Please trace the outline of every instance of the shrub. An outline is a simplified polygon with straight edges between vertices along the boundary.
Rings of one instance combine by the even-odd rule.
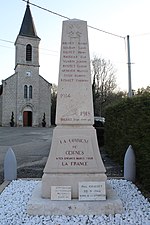
[[[105,126],[105,146],[106,150],[111,157],[118,162],[123,166],[124,159],[125,153],[129,145],[132,145],[136,156],[137,178],[146,189],[150,189],[150,168],[149,170],[150,164],[150,95],[146,95],[148,96],[143,96],[123,99],[123,100],[116,104],[107,108],[105,118],[106,119]]]

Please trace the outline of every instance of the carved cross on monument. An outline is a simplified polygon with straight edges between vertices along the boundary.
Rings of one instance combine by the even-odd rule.
[[[68,20],[63,22],[60,59],[58,90],[56,114],[56,121],[57,127],[54,129],[52,143],[49,156],[44,170],[44,174],[42,178],[42,196],[45,198],[50,198],[51,194],[51,186],[71,186],[72,194],[72,198],[78,198],[78,186],[79,182],[107,181],[107,178],[105,174],[106,171],[102,161],[97,142],[96,131],[93,127],[94,120],[92,92],[91,75],[90,66],[89,49],[87,27],[87,23],[84,21],[72,19],[74,20]]]

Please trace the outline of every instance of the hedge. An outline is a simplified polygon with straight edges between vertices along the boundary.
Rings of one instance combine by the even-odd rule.
[[[105,148],[108,153],[115,161],[120,163],[123,167],[125,153],[129,145],[132,145],[134,151],[136,156],[136,163],[137,179],[148,191],[150,188],[150,95],[145,96],[129,98],[124,99],[116,104],[111,106],[106,109],[105,122]]]

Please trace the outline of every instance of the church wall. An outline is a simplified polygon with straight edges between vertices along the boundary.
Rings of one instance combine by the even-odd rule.
[[[39,88],[40,92],[39,107],[39,113],[40,125],[41,125],[44,113],[45,113],[45,115],[46,127],[50,127],[51,125],[51,84],[47,82],[41,77],[40,76],[39,85],[40,83]]]
[[[0,126],[2,126],[2,95],[0,95]]]
[[[37,67],[32,67],[32,68],[24,66],[21,66],[21,69],[17,68],[18,72],[18,92],[17,103],[18,101],[17,110],[17,114],[22,116],[22,120],[18,121],[18,125],[20,126],[23,125],[23,111],[27,108],[25,107],[30,107],[31,110],[33,114],[32,122],[32,126],[39,126],[39,122],[38,118],[39,114],[39,78],[38,71]],[[30,97],[24,98],[24,87],[26,84],[29,90],[29,86],[32,86],[32,98],[28,98]],[[28,73],[30,70],[30,75],[28,75]]]
[[[3,86],[2,103],[2,126],[10,126],[10,123],[12,112],[14,113],[14,121],[16,125],[16,108],[16,103],[17,87],[16,89],[17,81],[17,77],[15,73],[14,75],[3,81]]]

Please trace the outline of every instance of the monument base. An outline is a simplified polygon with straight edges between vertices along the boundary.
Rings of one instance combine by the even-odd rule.
[[[101,181],[106,181],[107,178],[105,174],[96,174],[92,173],[90,174],[44,174],[42,178],[42,197],[45,198],[51,198],[51,186],[71,186],[72,190],[72,199],[77,199],[78,197],[78,186],[79,182],[86,181],[92,182]]]
[[[106,214],[106,215],[110,214],[114,214],[123,213],[123,206],[121,201],[111,186],[106,183],[106,191],[107,199],[103,201],[80,201],[76,199],[75,199],[68,201],[53,201],[49,199],[45,199],[41,197],[41,190],[42,182],[40,182],[35,188],[27,206],[27,213],[30,215],[64,215],[68,216],[75,215],[97,215]]]
[[[91,182],[102,181],[106,181],[107,179],[105,167],[104,167],[97,142],[96,131],[92,126],[57,126],[53,132],[53,136],[51,148],[49,156],[44,170],[44,174],[42,178],[42,197],[47,198],[51,198],[51,186],[71,186],[72,194],[71,198],[75,199],[78,198],[78,186],[79,182],[87,181]]]

